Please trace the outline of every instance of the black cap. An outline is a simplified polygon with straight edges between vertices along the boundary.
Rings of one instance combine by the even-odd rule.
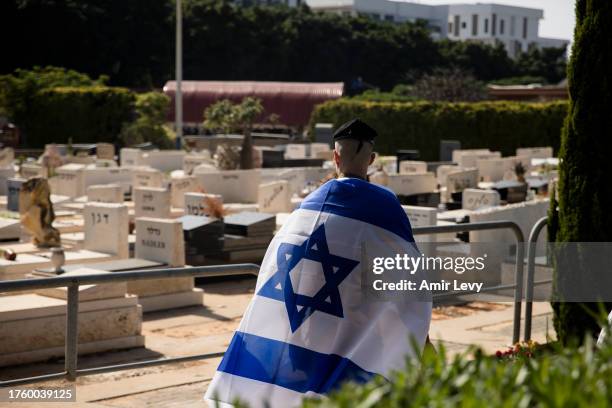
[[[374,145],[374,139],[377,135],[377,132],[371,127],[364,122],[357,118],[355,118],[343,124],[334,132],[333,137],[334,141],[346,139],[352,139],[360,141],[357,151],[358,153],[361,149],[364,141]]]

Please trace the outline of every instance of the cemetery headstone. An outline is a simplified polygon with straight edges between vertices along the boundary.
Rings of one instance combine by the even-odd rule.
[[[452,158],[454,150],[461,150],[461,145],[460,141],[456,140],[440,140],[440,151],[439,160],[445,162],[454,160]]]
[[[407,195],[405,196],[434,192],[437,187],[436,179],[434,173],[426,172],[428,173],[414,174],[389,174],[388,187],[398,195]]]
[[[72,163],[61,166],[56,169],[57,178],[59,179],[57,185],[58,190],[53,193],[73,198],[82,196],[84,195],[83,172],[85,165],[81,164]]]
[[[257,203],[258,188],[260,183],[260,170],[253,169],[251,170],[230,170],[206,173],[196,173],[200,185],[207,193],[218,194],[222,196],[225,203]]]
[[[163,172],[167,172],[184,168],[183,167],[183,162],[186,152],[181,150],[161,150],[157,151],[148,151],[142,154],[141,164],[146,165]]]
[[[159,171],[155,169],[151,168],[139,168],[132,171],[132,184],[133,188],[140,187],[149,187],[162,188],[164,181],[164,175]]]
[[[223,198],[221,195],[190,192],[184,194],[185,215],[206,216],[210,216],[214,214],[210,206],[223,207]]]
[[[196,167],[204,163],[209,163],[211,160],[210,154],[207,149],[197,154],[188,154],[184,156],[183,161],[183,170],[186,175],[191,175]]]
[[[113,144],[107,143],[97,143],[96,146],[96,155],[98,159],[114,160],[115,156],[115,148]]]
[[[331,147],[333,140],[333,124],[327,123],[316,123],[314,130],[315,142],[320,143],[324,143]]]
[[[12,166],[15,157],[14,156],[14,149],[10,147],[7,147],[0,150],[0,168],[9,167],[7,166]]]
[[[87,187],[87,198],[88,202],[113,203],[123,203],[124,199],[123,189],[120,185],[116,184],[109,184],[107,185],[94,185]]]
[[[84,208],[83,212],[84,224],[84,249],[116,255],[122,258],[129,258],[128,232],[129,226],[128,209],[126,205],[114,203],[87,203]]]
[[[553,147],[531,147],[529,148],[516,148],[516,156],[527,156],[531,158],[538,158],[543,159],[555,157],[553,155]]]
[[[423,161],[410,161],[406,160],[400,162],[400,169],[399,174],[427,173],[427,163]]]
[[[142,218],[136,218],[136,234],[135,257],[164,263],[168,265],[177,267],[185,265],[185,253],[182,221],[174,219],[162,219],[156,218],[144,217]]]
[[[0,195],[7,195],[7,180],[10,178],[14,178],[15,174],[15,171],[12,165],[4,168],[0,168]]]
[[[407,215],[411,225],[411,227],[432,226],[437,225],[437,218],[438,210],[435,208],[416,206],[409,206],[403,205],[402,207]],[[416,242],[436,242],[436,237],[435,233],[430,235],[415,235],[414,237]]]
[[[175,177],[171,178],[170,186],[171,194],[171,203],[172,207],[179,208],[184,208],[185,204],[185,193],[194,192],[198,190],[199,186],[196,177],[192,176],[184,176],[180,177]]]
[[[7,181],[7,209],[10,211],[19,211],[19,193],[22,185],[26,180],[18,178],[9,178]]]
[[[307,157],[307,144],[287,144],[284,156],[285,159],[302,159]]]
[[[289,181],[283,180],[259,185],[258,202],[258,208],[260,212],[270,213],[291,212],[292,208],[291,199],[292,195],[289,186]]]
[[[447,179],[446,184],[447,188],[450,193],[460,192],[467,188],[473,188],[477,187],[478,181],[478,170],[474,168],[470,169],[464,169],[457,171],[451,172],[447,174]]]
[[[121,166],[139,166],[143,164],[141,159],[142,155],[142,151],[140,149],[130,148],[121,148],[120,151],[120,162]]]
[[[462,208],[469,210],[477,210],[479,209],[497,206],[500,204],[500,196],[498,192],[493,190],[489,190],[473,189],[469,188],[463,190],[462,199]]]
[[[142,217],[165,218],[170,216],[171,208],[170,191],[163,188],[155,188],[142,187],[134,189],[133,199],[134,203],[134,211],[135,217]]]

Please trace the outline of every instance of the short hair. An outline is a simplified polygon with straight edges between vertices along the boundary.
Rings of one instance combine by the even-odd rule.
[[[343,169],[340,170],[346,171],[351,169],[364,167],[368,165],[370,160],[371,154],[373,151],[373,145],[369,143],[365,142],[359,152],[357,151],[360,141],[353,139],[342,139],[335,142],[335,149],[340,157]]]

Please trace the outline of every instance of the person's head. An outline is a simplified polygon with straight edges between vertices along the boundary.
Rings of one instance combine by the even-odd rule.
[[[354,119],[339,127],[334,134],[335,147],[334,152],[334,160],[337,173],[341,176],[350,175],[366,179],[368,166],[374,161],[375,157],[373,150],[374,139],[377,135],[376,131],[366,124],[358,119]]]

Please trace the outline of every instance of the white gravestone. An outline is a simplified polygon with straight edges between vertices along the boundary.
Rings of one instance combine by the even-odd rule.
[[[553,147],[532,147],[530,148],[516,148],[516,156],[526,156],[532,158],[538,158],[543,159],[555,157],[553,155]]]
[[[260,183],[260,171],[256,169],[251,170],[230,170],[211,173],[200,173],[196,175],[201,186],[206,193],[218,194],[223,196],[224,203],[257,203],[258,188]]]
[[[14,159],[14,149],[9,147],[7,147],[0,150],[0,168],[9,167],[7,166],[12,166]]]
[[[85,193],[83,186],[83,171],[86,165],[73,163],[71,164],[67,164],[57,168],[56,172],[58,180],[57,184],[56,184],[58,190],[53,193],[73,198],[83,196]]]
[[[185,215],[209,216],[213,213],[209,207],[214,201],[214,205],[223,206],[223,196],[215,194],[195,193],[185,193],[184,198],[185,211]]]
[[[292,196],[288,181],[283,180],[259,185],[258,204],[258,211],[268,213],[291,212],[292,210],[291,197]]]
[[[447,175],[452,172],[457,171],[462,169],[458,166],[454,165],[441,165],[437,167],[436,172],[436,177],[439,185],[445,187],[446,185],[447,179]]]
[[[284,156],[285,159],[302,159],[307,157],[307,144],[287,144]]]
[[[131,169],[127,167],[106,168],[92,167],[88,167],[83,170],[83,183],[84,189],[90,185],[111,184],[118,184],[122,186],[124,192],[129,192],[131,188],[132,178]]]
[[[116,184],[109,184],[107,185],[94,185],[87,187],[87,198],[88,202],[115,203],[123,203],[124,199],[123,189],[120,185]]]
[[[437,217],[438,211],[436,208],[416,206],[402,206],[410,222],[412,228],[424,226],[435,226],[437,223]],[[416,242],[436,242],[436,237],[435,233],[430,235],[415,235],[414,237]]]
[[[142,152],[140,149],[130,148],[121,148],[120,151],[120,162],[121,166],[138,166],[142,165]]]
[[[427,173],[427,163],[423,161],[400,161],[400,174]]]
[[[155,188],[142,187],[134,189],[134,213],[135,217],[143,217],[166,218],[170,216],[171,208],[170,191],[163,188]]]
[[[500,196],[498,192],[494,190],[489,190],[473,189],[469,188],[463,190],[462,197],[462,208],[469,210],[477,210],[483,208],[498,206],[500,203]]]
[[[128,209],[126,205],[114,203],[87,203],[84,207],[83,214],[84,224],[84,249],[116,255],[123,259],[129,257],[129,251],[128,234],[129,224]]]
[[[448,173],[447,178],[446,185],[449,193],[461,192],[466,188],[473,188],[477,187],[478,181],[478,170],[474,168],[472,169],[465,169]]]
[[[312,143],[310,146],[310,156],[313,158],[324,158],[326,157],[331,160],[331,151],[329,144],[325,143]]]
[[[482,153],[468,153],[460,155],[458,165],[464,168],[469,168],[476,167],[476,163],[478,160],[491,159],[501,158],[501,152],[484,152]]]
[[[113,144],[107,143],[97,143],[96,146],[96,155],[98,159],[113,160],[114,162],[115,154],[115,148]]]
[[[136,234],[135,257],[164,263],[174,267],[184,266],[185,260],[184,240],[182,222],[178,220],[162,219],[144,217],[136,219]]]
[[[132,171],[132,188],[143,187],[152,187],[159,188],[163,187],[164,183],[164,175],[159,171],[155,169],[151,168],[139,168]]]
[[[142,158],[142,164],[164,172],[182,169],[183,167],[183,160],[187,152],[180,150],[160,150],[158,151],[148,151],[143,153]]]
[[[210,163],[211,161],[210,153],[206,149],[204,151],[198,154],[189,154],[184,156],[183,161],[183,170],[186,175],[192,174],[195,168],[199,165],[205,163]]]
[[[181,177],[176,177],[172,178],[170,183],[171,197],[171,203],[172,207],[179,208],[184,208],[185,204],[185,194],[191,192],[197,192],[199,188],[198,182],[196,177],[192,176],[183,176]]]
[[[7,181],[9,178],[13,178],[15,175],[15,171],[12,165],[4,168],[0,168],[0,195],[7,195]]]
[[[46,171],[43,167],[36,163],[23,163],[20,167],[20,172],[22,177],[26,179],[37,177],[46,177]]]
[[[436,178],[434,174],[430,172],[426,173],[418,174],[389,174],[388,187],[398,195],[411,195],[435,192],[437,185]]]
[[[470,155],[486,153],[490,153],[490,149],[457,149],[452,151],[452,160],[454,163],[458,163],[461,161],[461,157],[464,155]]]
[[[513,172],[516,161],[510,158],[496,158],[494,159],[481,159],[476,161],[476,165],[479,174],[479,178],[483,181],[492,182],[504,180],[507,173]]]

